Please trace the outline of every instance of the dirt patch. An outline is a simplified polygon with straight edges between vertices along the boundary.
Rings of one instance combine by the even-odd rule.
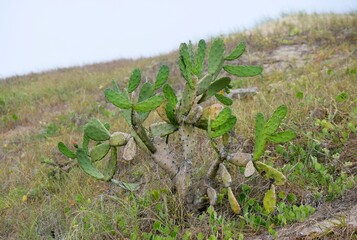
[[[290,68],[298,68],[302,67],[307,64],[310,60],[309,54],[315,51],[312,47],[310,47],[306,44],[297,44],[295,45],[287,45],[281,46],[276,49],[272,51],[268,52],[264,58],[269,60],[263,64],[263,68],[265,73],[269,73],[273,71],[280,70],[284,70]]]

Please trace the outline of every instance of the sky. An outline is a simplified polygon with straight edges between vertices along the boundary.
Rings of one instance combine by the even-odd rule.
[[[109,61],[122,58],[135,58],[153,56],[169,52],[178,48],[179,44],[191,40],[196,43],[198,40],[251,28],[264,20],[278,18],[284,13],[291,13],[301,11],[310,13],[315,12],[321,13],[328,12],[341,13],[357,11],[357,0],[251,0],[247,1],[233,0],[126,0],[0,0],[0,79],[12,76],[44,71],[62,67],[67,67]]]

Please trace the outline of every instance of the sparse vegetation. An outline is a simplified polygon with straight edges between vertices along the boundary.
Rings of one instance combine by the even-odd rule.
[[[356,226],[350,225],[342,210],[350,210],[355,204],[356,192],[357,114],[356,35],[357,18],[355,13],[343,15],[310,15],[300,14],[283,18],[276,23],[267,22],[254,30],[224,37],[228,53],[233,50],[236,42],[246,41],[249,52],[236,63],[240,65],[264,65],[262,77],[232,80],[233,87],[257,86],[260,91],[255,95],[233,101],[232,110],[237,119],[235,129],[234,150],[253,153],[255,116],[261,111],[267,116],[272,116],[275,109],[284,104],[289,110],[286,119],[282,124],[282,129],[293,129],[298,136],[290,142],[276,145],[268,144],[262,158],[267,165],[277,167],[287,178],[287,184],[276,189],[276,209],[269,215],[263,207],[264,192],[270,189],[270,181],[256,174],[247,179],[243,177],[244,169],[230,164],[226,166],[232,177],[231,189],[241,208],[240,216],[233,213],[229,205],[227,187],[217,187],[217,202],[215,206],[194,214],[187,214],[184,203],[171,191],[171,181],[143,151],[139,151],[133,162],[120,162],[118,171],[114,177],[124,182],[139,183],[141,188],[135,192],[127,191],[115,185],[90,178],[57,150],[57,141],[81,142],[85,124],[93,117],[109,123],[112,129],[123,132],[129,132],[124,119],[111,104],[107,103],[102,93],[113,78],[118,84],[120,89],[127,85],[132,69],[138,67],[152,84],[162,63],[170,68],[169,84],[176,90],[180,91],[184,89],[176,62],[178,52],[154,58],[131,60],[123,60],[102,65],[88,66],[6,79],[0,82],[0,183],[0,238],[11,239],[104,239],[248,239],[258,234],[268,234],[280,237],[288,233],[281,231],[292,223],[309,221],[312,213],[323,219],[332,214],[340,216],[341,221],[314,237],[353,239],[356,235]],[[196,149],[201,165],[205,166],[214,160],[214,153],[201,133],[195,138],[198,144]],[[145,127],[160,120],[157,114],[149,114]],[[203,177],[207,168],[201,167],[194,174],[195,178]],[[178,148],[178,139],[172,136],[173,148]],[[324,213],[325,206],[331,205],[335,207]]]

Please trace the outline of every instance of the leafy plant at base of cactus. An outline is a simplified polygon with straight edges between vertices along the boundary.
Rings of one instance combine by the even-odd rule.
[[[95,119],[90,120],[85,126],[83,144],[74,152],[62,143],[58,143],[58,148],[65,156],[76,160],[83,171],[94,178],[104,181],[110,181],[130,191],[136,190],[138,186],[112,179],[117,168],[118,148],[124,147],[122,159],[131,160],[135,158],[137,145],[145,150],[152,158],[170,177],[179,196],[186,204],[188,210],[197,210],[209,204],[214,205],[217,200],[217,192],[214,187],[219,179],[215,177],[221,173],[224,186],[228,191],[228,199],[233,212],[239,215],[240,207],[231,188],[232,180],[231,176],[225,165],[231,163],[246,167],[245,177],[249,177],[256,172],[274,181],[264,200],[264,206],[269,213],[273,212],[275,207],[275,185],[285,184],[285,177],[282,173],[258,160],[263,156],[267,142],[280,143],[289,141],[295,137],[294,132],[290,131],[276,132],[288,109],[283,105],[278,108],[267,122],[261,112],[256,116],[255,136],[255,147],[253,155],[245,153],[231,152],[232,146],[231,134],[234,130],[237,120],[231,108],[233,101],[228,95],[231,79],[226,73],[240,77],[252,77],[262,73],[262,68],[258,66],[247,66],[231,65],[233,60],[238,59],[245,51],[246,47],[245,43],[239,43],[233,51],[227,54],[223,40],[218,38],[213,40],[208,48],[204,40],[200,40],[196,51],[192,44],[181,43],[178,63],[182,76],[186,82],[181,99],[167,81],[169,77],[169,69],[166,65],[161,66],[153,83],[148,82],[142,83],[142,75],[140,69],[134,69],[130,77],[127,88],[120,89],[116,83],[112,83],[112,88],[106,89],[104,93],[106,100],[119,108],[121,113],[132,130],[130,133],[115,132],[111,133],[108,126]],[[192,168],[197,161],[195,131],[196,127],[205,130],[217,157],[210,165],[205,176],[196,180]],[[183,151],[182,157],[171,154],[171,150],[167,141],[170,134],[178,134]],[[164,122],[153,123],[147,130],[143,124],[152,111],[156,111]],[[96,161],[104,161],[110,151],[110,155],[103,173],[96,166]],[[94,147],[89,148],[90,141],[95,141]],[[205,71],[205,60],[208,66]]]

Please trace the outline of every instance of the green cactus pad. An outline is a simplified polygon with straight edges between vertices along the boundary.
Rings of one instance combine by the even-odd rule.
[[[192,73],[194,73],[195,69],[195,54],[192,42],[190,40],[187,46],[188,47],[188,51],[191,63],[192,63]]]
[[[97,119],[93,118],[85,125],[84,131],[85,135],[89,137],[91,139],[97,141],[104,141],[110,139],[110,134],[109,132],[101,122]]]
[[[210,117],[211,122],[216,119],[216,118],[219,114],[224,108],[221,104],[216,103],[205,107],[203,108],[203,112],[200,119],[195,123],[195,126],[202,129],[207,130],[208,128],[208,120]]]
[[[170,123],[174,125],[178,125],[178,122],[176,116],[175,110],[171,105],[167,104],[165,107],[165,112],[168,119]]]
[[[103,180],[107,181],[111,180],[115,173],[117,168],[117,148],[115,147],[111,147],[111,155],[108,162],[107,166],[104,173],[105,179]]]
[[[161,105],[164,99],[164,97],[160,95],[156,95],[154,96],[149,98],[141,102],[134,105],[134,109],[139,112],[149,112],[155,109]]]
[[[246,48],[246,44],[244,42],[240,42],[235,48],[229,55],[225,57],[225,60],[230,61],[237,59],[244,53]]]
[[[275,110],[272,116],[267,122],[265,125],[264,129],[264,133],[267,135],[271,135],[271,134],[275,133],[283,119],[284,119],[287,113],[287,108],[285,105],[281,105]]]
[[[233,75],[240,77],[251,77],[256,76],[262,73],[262,67],[258,66],[238,66],[227,65],[223,66],[223,68],[225,71]]]
[[[103,174],[96,168],[94,167],[92,163],[88,157],[87,152],[80,148],[78,148],[77,151],[77,161],[80,167],[84,172],[93,177],[99,180],[104,180],[105,178]]]
[[[107,141],[105,142],[104,142],[95,146],[90,153],[90,155],[92,162],[94,162],[98,161],[102,159],[106,156],[109,151],[110,147],[109,143]]]
[[[103,124],[105,128],[109,131],[110,129],[110,124],[109,123],[105,123]]]
[[[149,82],[145,82],[140,89],[138,100],[138,102],[141,102],[155,95],[153,87]],[[141,119],[141,122],[145,121],[149,114],[149,112],[140,112],[139,115]]]
[[[272,142],[275,143],[284,143],[290,141],[296,137],[296,133],[291,130],[287,130],[287,131],[275,133],[268,136],[267,135],[267,140]]]
[[[233,104],[233,100],[232,99],[221,94],[217,94],[216,92],[215,96],[218,101],[225,105],[231,105]]]
[[[120,93],[120,90],[118,85],[115,80],[112,80],[112,84],[113,90],[119,93]]]
[[[208,60],[208,73],[212,74],[216,73],[219,69],[222,63],[224,56],[225,47],[224,44],[223,39],[219,38],[214,40],[209,51]]]
[[[192,75],[188,69],[187,69],[183,59],[181,55],[178,62],[178,63],[181,73],[185,80],[191,85],[193,85],[191,79],[191,75]]]
[[[213,79],[213,78],[211,74],[208,74],[203,77],[203,78],[199,80],[198,84],[197,95],[200,95],[206,92],[211,83],[212,83]]]
[[[200,77],[201,76],[203,71],[204,63],[206,52],[206,43],[205,41],[201,39],[198,44],[198,47],[196,59],[196,66],[195,68],[196,72],[195,72],[198,77]]]
[[[231,79],[228,77],[224,77],[222,78],[221,78],[212,83],[211,83],[206,92],[199,101],[199,103],[203,102],[207,100],[213,96],[220,91],[224,89],[230,84]]]
[[[113,132],[115,133],[111,134],[109,141],[110,146],[122,146],[126,144],[130,135],[125,133],[119,132]]]
[[[76,157],[76,154],[69,149],[63,142],[59,142],[58,145],[58,147],[59,151],[67,157],[73,159],[77,158]]]
[[[139,86],[141,79],[141,73],[139,69],[137,68],[135,68],[132,73],[130,77],[130,79],[128,85],[128,92],[130,93],[134,91],[135,91],[135,89]]]
[[[256,117],[255,128],[255,145],[253,154],[253,158],[254,160],[258,160],[262,155],[264,152],[266,144],[266,138],[264,134],[265,119],[262,113],[258,113]]]
[[[276,197],[275,186],[273,185],[271,185],[271,188],[266,192],[264,197],[263,200],[263,206],[266,211],[270,214],[274,212],[275,211],[276,201]]]
[[[181,116],[184,115],[186,116],[189,112],[194,102],[196,97],[197,90],[196,88],[192,89],[187,83],[185,86],[184,92],[183,90],[182,96],[180,108],[180,110],[179,112]],[[193,75],[192,80],[194,82],[194,86],[197,86],[197,77]]]
[[[162,87],[166,82],[169,76],[169,70],[168,66],[164,65],[162,65],[156,77],[156,79],[154,85],[154,90],[156,90]]]
[[[274,168],[259,161],[255,161],[254,164],[254,165],[256,169],[260,174],[266,178],[271,179],[273,179],[275,184],[277,185],[281,185],[285,184],[286,180],[286,178],[281,172]]]
[[[108,101],[112,103],[114,105],[122,109],[129,109],[133,106],[132,105],[130,101],[124,94],[111,89],[106,89],[104,93],[107,100]]]
[[[210,132],[210,137],[212,138],[216,138],[223,135],[223,134],[227,133],[233,129],[237,121],[237,118],[234,116],[230,116],[225,123],[213,131]]]
[[[166,99],[167,99],[168,103],[172,108],[176,108],[176,107],[178,100],[174,90],[173,89],[169,84],[165,84],[163,88],[163,92]]]
[[[224,124],[225,124],[228,119],[233,116],[231,108],[227,107],[226,107],[221,111],[220,111],[216,118],[213,120],[211,120],[211,129],[214,130],[215,130]]]
[[[84,132],[83,136],[83,140],[82,147],[84,151],[88,153],[89,151],[89,145],[90,139]]]
[[[150,130],[152,134],[155,138],[157,136],[163,137],[168,135],[174,132],[178,129],[178,127],[169,123],[164,122],[161,122],[153,124],[150,126]]]
[[[155,95],[154,90],[152,84],[148,82],[146,82],[141,86],[138,99],[138,102],[141,102]]]
[[[182,58],[184,65],[185,63],[186,69],[186,70],[191,72],[192,73],[193,68],[193,64],[192,59],[189,52],[189,48],[187,44],[186,43],[182,43],[180,46],[180,55]]]

